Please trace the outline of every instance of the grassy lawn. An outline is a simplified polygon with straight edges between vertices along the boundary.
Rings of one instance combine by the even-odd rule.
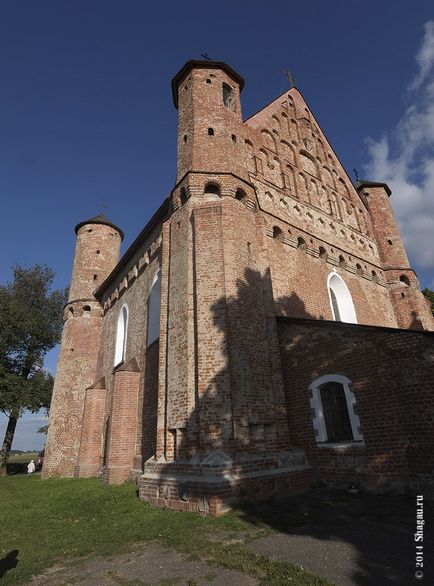
[[[206,537],[219,531],[231,531],[237,536],[259,529],[233,512],[219,519],[204,517],[190,513],[183,513],[151,507],[137,499],[134,485],[110,486],[102,485],[98,479],[60,479],[41,481],[38,475],[28,478],[21,474],[0,479],[0,558],[4,558],[11,551],[18,550],[16,568],[9,569],[4,575],[2,584],[27,583],[32,575],[36,574],[60,560],[64,561],[91,554],[104,555],[126,551],[133,543],[154,540],[183,551],[194,558],[206,559],[212,564],[244,572],[260,579],[261,583],[273,586],[287,584],[313,586],[325,586],[331,584],[324,579],[318,578],[291,564],[275,562],[244,549],[241,543],[213,542]],[[265,534],[269,529],[259,527],[261,534]]]

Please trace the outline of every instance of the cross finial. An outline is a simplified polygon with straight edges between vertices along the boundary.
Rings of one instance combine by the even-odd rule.
[[[104,215],[106,214],[107,208],[108,207],[106,203],[102,203],[101,206],[101,214]]]
[[[359,181],[359,177],[358,170],[355,168],[353,168],[353,171],[355,175],[356,181]]]
[[[212,61],[211,57],[209,57],[207,53],[204,53],[200,55],[205,59],[209,61]]]
[[[284,78],[285,76],[287,80],[290,86],[290,87],[294,87],[296,82],[295,78],[292,73],[289,69],[285,69],[284,72]]]

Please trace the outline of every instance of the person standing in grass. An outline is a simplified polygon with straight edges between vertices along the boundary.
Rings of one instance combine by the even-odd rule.
[[[28,465],[27,468],[28,473],[28,477],[31,477],[32,473],[34,473],[36,468],[33,458]]]

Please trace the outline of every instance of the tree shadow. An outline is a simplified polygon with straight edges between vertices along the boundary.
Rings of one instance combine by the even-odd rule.
[[[16,549],[8,552],[6,556],[0,559],[0,578],[3,578],[8,571],[13,569],[17,567],[19,561],[17,557],[20,551]]]
[[[195,406],[190,415],[186,428],[170,430],[174,438],[166,453],[167,465],[159,470],[171,474],[185,470],[185,465],[203,464],[213,457],[213,474],[227,480],[225,454],[229,454],[234,462],[245,462],[252,456],[258,456],[266,462],[274,460],[279,452],[299,446],[292,433],[298,422],[291,415],[294,400],[282,384],[282,357],[276,316],[311,322],[310,338],[298,332],[293,337],[290,356],[299,356],[309,352],[309,339],[317,335],[315,330],[323,316],[310,314],[302,300],[295,294],[274,299],[269,271],[261,275],[258,271],[247,269],[232,292],[228,291],[210,305],[207,280],[194,282],[195,314],[195,345],[197,349],[195,367]],[[415,573],[413,533],[415,526],[415,499],[411,496],[384,496],[332,490],[317,487],[305,494],[275,499],[270,495],[261,499],[259,483],[244,500],[240,490],[235,503],[237,514],[254,526],[266,526],[280,533],[274,542],[271,538],[271,553],[281,559],[304,565],[315,573],[323,574],[322,561],[327,557],[332,574],[346,582],[363,586],[374,584],[411,584]],[[310,381],[329,372],[329,360],[323,357],[316,362],[313,370],[306,360]],[[357,360],[359,351],[356,343],[349,345],[345,360]],[[325,335],[324,339],[330,353],[341,351],[331,335]],[[178,499],[188,501],[188,484],[178,487]],[[362,392],[369,379],[366,374],[358,379],[358,393]],[[266,553],[267,540],[252,547],[260,553]],[[314,430],[309,424],[304,431],[315,445]],[[342,549],[347,551],[352,561],[343,563]],[[309,411],[309,395],[306,387],[304,400]],[[427,504],[425,511],[427,516],[432,514],[432,507]],[[209,374],[214,367],[214,375],[207,379],[201,373]],[[378,364],[382,368],[387,368],[387,364]],[[297,540],[302,547],[294,547]]]

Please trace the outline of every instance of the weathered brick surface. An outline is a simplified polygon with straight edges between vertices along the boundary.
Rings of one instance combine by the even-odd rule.
[[[302,321],[280,318],[278,324],[282,352],[284,379],[287,398],[291,438],[294,444],[305,450],[317,478],[342,486],[354,481],[370,488],[410,485],[434,488],[434,435],[432,424],[434,413],[434,399],[432,391],[434,380],[434,333],[356,326],[334,322],[318,324],[314,321]],[[351,380],[351,387],[355,395],[364,439],[364,447],[318,447],[315,440],[309,387],[314,380],[326,374],[340,374]]]
[[[430,357],[426,336],[409,330],[434,330],[434,322],[408,261],[384,186],[364,183],[355,189],[299,91],[293,87],[243,123],[238,78],[226,67],[203,62],[186,69],[177,79],[178,127],[178,177],[172,193],[116,266],[116,230],[109,226],[84,226],[79,230],[69,306],[77,312],[65,324],[52,409],[45,475],[97,474],[101,469],[104,481],[117,482],[145,473],[138,481],[141,497],[157,505],[216,514],[245,499],[259,500],[308,488],[312,474],[299,447],[307,452],[317,478],[344,484],[356,470],[363,482],[373,485],[430,477],[426,463],[416,455],[430,444],[429,436],[417,439],[405,428],[402,414],[415,400],[420,382],[425,403],[430,401],[416,368],[427,375]],[[313,441],[310,405],[305,401],[308,378],[331,368],[350,377],[358,394],[366,441],[365,448],[319,449]],[[391,328],[387,330],[324,323],[333,316],[327,282],[333,271],[340,275],[351,293],[358,324]],[[150,289],[158,269],[161,273],[160,338],[148,347],[147,332]],[[125,303],[129,312],[124,364],[114,366],[117,321]],[[422,363],[406,361],[401,345],[423,352]],[[232,88],[231,108],[223,104],[223,83]],[[97,437],[103,428],[102,462],[97,463]],[[102,410],[103,393],[87,388],[104,379],[106,392]],[[405,381],[405,393],[392,388],[398,376]],[[304,324],[283,321],[284,317],[317,320]],[[391,420],[385,418],[390,397],[393,403]],[[83,318],[83,301],[82,296],[90,310]],[[94,275],[99,286],[93,297]],[[378,393],[379,383],[388,393]],[[396,370],[405,363],[407,371]]]
[[[106,397],[106,388],[91,388],[86,391],[82,422],[79,454],[78,463],[76,470],[76,476],[81,477],[89,477],[96,476],[101,469],[103,449],[104,417]]]
[[[106,481],[111,484],[118,484],[128,479],[133,468],[136,445],[138,414],[138,402],[140,373],[136,361],[133,359],[117,368],[114,374],[114,389],[111,407],[110,422],[108,433],[103,475]]]
[[[73,476],[78,460],[83,410],[86,390],[97,380],[97,363],[100,341],[102,314],[100,305],[93,295],[94,290],[109,274],[118,260],[121,237],[120,233],[109,225],[88,223],[84,225],[78,230],[73,272],[68,302],[64,311],[65,326],[63,331],[50,413],[49,428],[42,477],[57,476]]]

